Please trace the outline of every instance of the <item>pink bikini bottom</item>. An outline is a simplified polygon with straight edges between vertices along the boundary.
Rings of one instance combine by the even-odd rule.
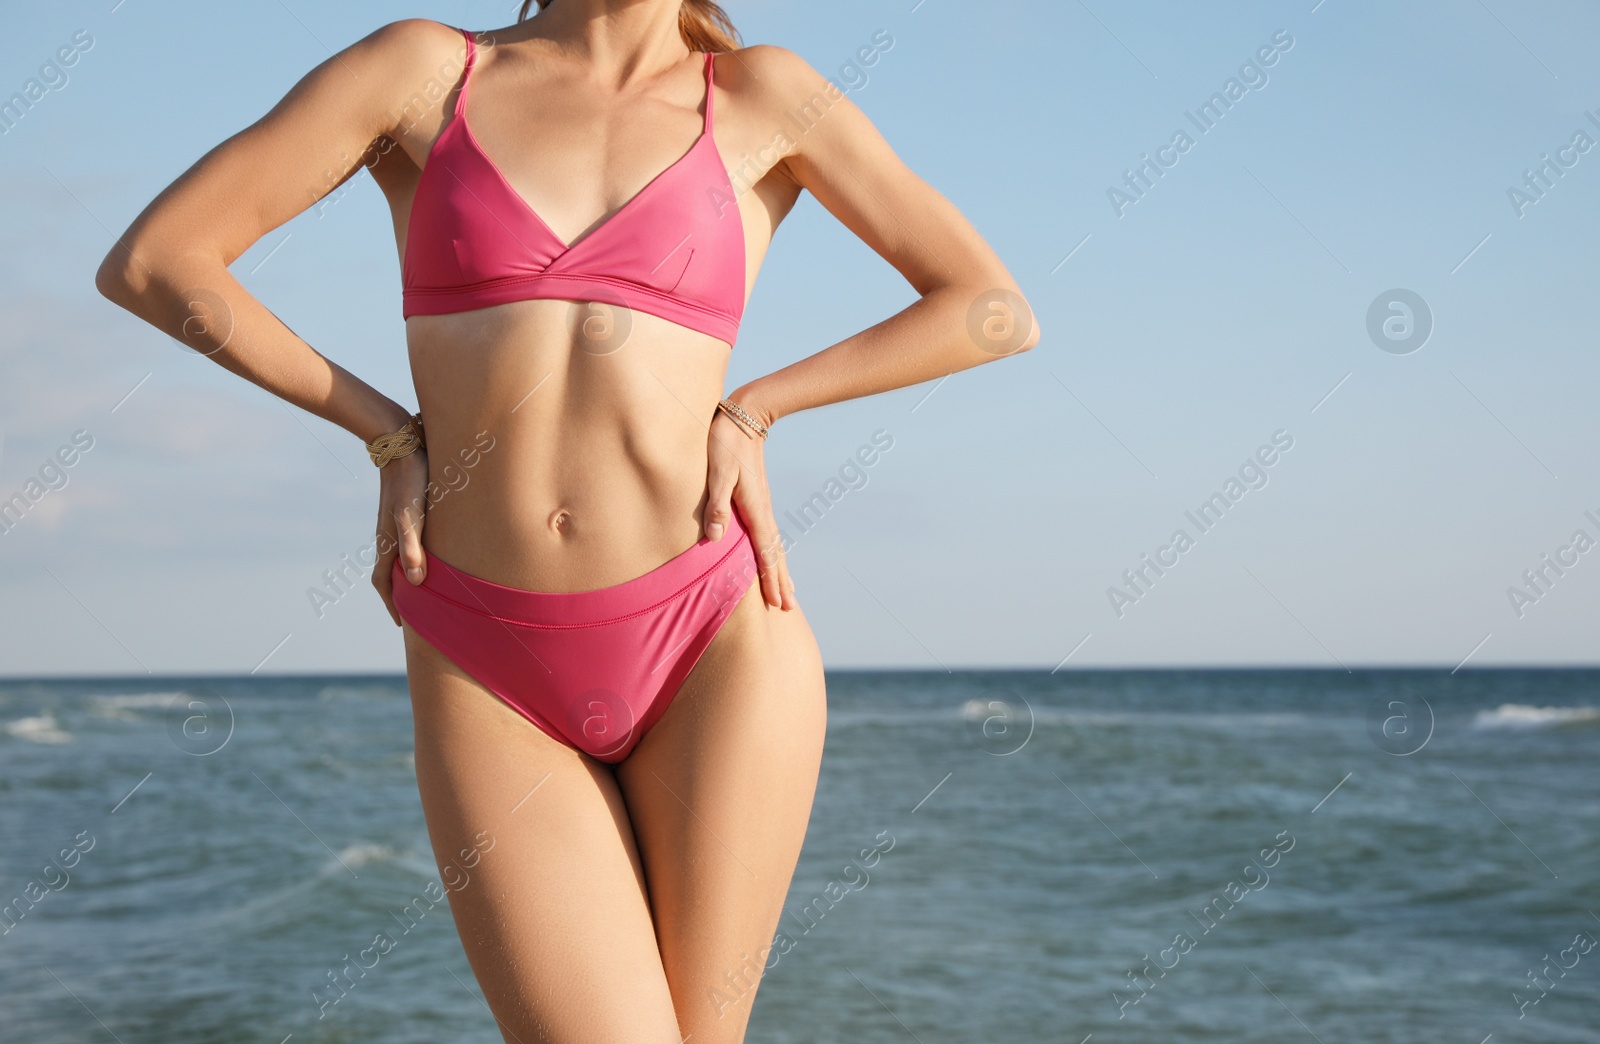
[[[757,561],[736,509],[721,541],[704,539],[646,574],[611,587],[574,593],[536,592],[502,586],[462,572],[428,552],[425,582],[413,586],[396,560],[393,570],[393,601],[403,620],[441,653],[550,736],[607,763],[621,762],[660,718],[681,685],[757,575]]]

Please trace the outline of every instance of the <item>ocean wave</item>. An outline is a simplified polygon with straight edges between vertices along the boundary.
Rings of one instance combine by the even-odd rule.
[[[895,709],[879,710],[829,709],[827,721],[829,729],[868,726],[902,726],[920,724],[946,724],[961,721],[961,711],[943,708],[939,709]]]
[[[1576,725],[1586,725],[1600,723],[1600,708],[1582,706],[1578,707],[1537,707],[1529,705],[1506,703],[1493,710],[1478,711],[1474,720],[1474,727],[1489,729],[1534,729]]]
[[[61,729],[53,714],[46,713],[38,716],[16,719],[6,724],[7,735],[41,744],[64,744],[72,742],[73,736]]]
[[[165,708],[177,697],[185,695],[179,691],[127,694],[95,695],[88,696],[88,703],[95,713],[101,716],[127,721],[139,721],[146,720],[131,711],[152,708]]]
[[[320,701],[327,701],[343,699],[376,699],[390,700],[400,697],[409,698],[409,690],[390,684],[379,683],[368,685],[335,685],[325,686],[318,691],[316,698]]]
[[[1069,710],[1033,708],[1019,700],[971,699],[959,706],[939,708],[898,708],[829,710],[828,728],[849,728],[867,726],[903,726],[958,723],[980,723],[1009,713],[1015,719],[1026,721],[1030,714],[1035,725],[1087,728],[1120,728],[1165,726],[1209,729],[1302,726],[1312,719],[1301,713],[1208,713]]]
[[[284,923],[295,923],[302,914],[294,901],[304,895],[309,906],[321,886],[318,877],[303,876],[291,880],[289,884],[258,894],[252,899],[230,906],[221,904],[213,911],[196,910],[201,914],[197,928],[204,930],[213,930],[221,926],[242,923],[252,923],[252,930],[264,930],[268,926]],[[335,863],[335,868],[343,872]]]
[[[425,881],[440,878],[439,869],[430,855],[417,854],[402,856],[394,860],[394,864],[398,867],[409,871]]]
[[[356,843],[347,846],[338,853],[335,859],[323,865],[320,873],[327,874],[352,870],[372,863],[393,861],[396,854],[394,850],[384,845],[373,843]]]

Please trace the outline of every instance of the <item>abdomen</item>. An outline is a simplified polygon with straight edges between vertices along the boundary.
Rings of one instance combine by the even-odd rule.
[[[639,576],[686,549],[698,539],[707,465],[707,429],[722,391],[729,349],[725,343],[645,313],[558,300],[531,300],[468,312],[407,320],[411,364],[427,438],[432,493],[422,540],[429,551],[467,573],[512,587],[546,591],[592,590]]]

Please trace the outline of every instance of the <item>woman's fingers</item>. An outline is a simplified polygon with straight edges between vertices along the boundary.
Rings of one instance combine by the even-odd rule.
[[[428,492],[427,461],[424,451],[419,450],[385,465],[380,476],[380,488],[376,556],[371,581],[397,626],[403,625],[393,600],[393,566],[397,557],[411,584],[421,584],[426,576],[426,560],[421,541]]]
[[[408,581],[414,585],[420,585],[426,577],[426,563],[421,540],[424,516],[421,506],[418,502],[412,501],[402,506],[396,513],[396,526],[399,538],[399,554],[401,565]]]
[[[707,502],[703,517],[705,536],[712,541],[719,541],[726,533],[731,514],[731,503],[735,488],[739,480],[739,463],[733,452],[717,444],[718,432],[713,424],[711,449],[708,458],[707,489]]]
[[[789,610],[798,604],[793,595],[793,584],[789,578],[782,538],[771,509],[769,496],[766,489],[747,479],[736,488],[741,516],[746,521],[752,548],[756,556],[764,602],[774,607]]]
[[[752,530],[752,537],[761,566],[760,578],[764,600],[770,605],[777,608],[783,608],[782,585],[782,577],[786,567],[780,542],[761,542]]]
[[[787,564],[786,553],[782,547],[780,536],[778,546],[780,566],[779,573],[779,581],[780,607],[786,611],[799,607],[794,591],[794,587]]]
[[[757,561],[763,600],[768,605],[786,610],[798,607],[788,573],[782,538],[773,514],[765,476],[762,445],[734,421],[719,412],[712,420],[709,433],[707,487],[707,502],[704,514],[705,535],[712,540],[719,540],[726,533],[735,503],[744,523]]]
[[[379,594],[396,626],[401,626],[401,619],[393,603],[392,596],[392,564],[398,552],[398,543],[389,525],[380,525],[380,530],[377,536],[377,547],[378,553],[371,579],[372,584]]]

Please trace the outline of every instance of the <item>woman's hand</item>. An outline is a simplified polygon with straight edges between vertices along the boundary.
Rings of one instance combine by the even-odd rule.
[[[713,541],[723,539],[731,514],[730,504],[736,504],[747,529],[758,562],[762,593],[767,604],[787,611],[798,607],[786,562],[780,534],[774,518],[764,467],[763,442],[747,433],[737,422],[718,409],[709,428],[707,498],[703,524],[706,536]]]
[[[394,459],[380,469],[380,501],[377,524],[377,547],[379,551],[372,576],[372,584],[378,591],[397,627],[402,623],[392,599],[392,564],[397,554],[408,579],[413,585],[421,584],[427,572],[421,539],[428,494],[428,472],[426,451],[420,448],[408,455]]]

